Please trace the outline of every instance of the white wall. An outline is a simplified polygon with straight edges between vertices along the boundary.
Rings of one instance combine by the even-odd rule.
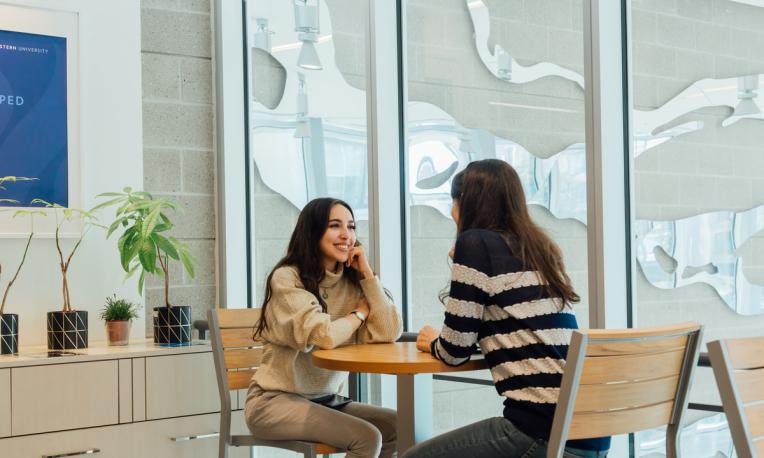
[[[133,0],[7,0],[4,4],[77,12],[79,16],[79,112],[80,200],[82,208],[90,208],[97,203],[95,196],[102,192],[118,190],[125,186],[143,187],[141,96],[141,30],[140,1]],[[90,341],[105,340],[105,333],[98,315],[106,296],[113,294],[143,303],[133,280],[125,283],[116,247],[116,236],[107,242],[104,231],[97,229],[90,232],[72,261],[69,276],[72,306],[77,309],[89,311]],[[20,314],[20,347],[46,344],[45,314],[49,311],[61,310],[61,279],[54,242],[49,238],[35,238],[24,269],[9,296],[5,312]],[[25,240],[19,239],[0,239],[0,259],[5,271],[0,283],[4,287],[21,254]],[[142,325],[133,326],[131,338],[143,338],[145,333]],[[100,213],[103,224],[109,224],[112,210]],[[64,241],[65,249],[72,247],[73,239]]]

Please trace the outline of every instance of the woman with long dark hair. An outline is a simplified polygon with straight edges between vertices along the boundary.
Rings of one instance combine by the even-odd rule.
[[[401,317],[373,273],[363,249],[357,242],[353,212],[348,204],[338,199],[320,198],[308,203],[301,212],[289,243],[286,256],[279,261],[267,278],[261,317],[255,329],[255,337],[265,341],[261,366],[252,378],[245,407],[245,421],[255,437],[270,440],[299,440],[324,443],[346,451],[348,457],[390,457],[396,447],[396,414],[393,410],[355,402],[338,394],[348,373],[313,367],[310,352],[315,348],[328,349],[354,343],[391,342],[399,338],[402,328]]]
[[[404,454],[408,458],[437,457],[509,457],[540,458],[545,456],[570,337],[577,324],[570,304],[580,301],[564,268],[560,249],[530,217],[520,179],[514,169],[502,160],[488,159],[471,163],[453,179],[451,193],[453,201],[452,216],[457,225],[457,238],[453,252],[453,265],[444,323],[440,333],[427,325],[418,334],[417,347],[450,365],[459,365],[468,361],[478,345],[490,368],[497,392],[504,400],[503,417],[490,418],[455,430],[419,444]],[[604,457],[609,447],[609,438],[568,441],[565,457]]]

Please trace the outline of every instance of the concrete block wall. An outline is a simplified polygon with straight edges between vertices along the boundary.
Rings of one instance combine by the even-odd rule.
[[[184,210],[171,218],[176,225],[172,234],[188,245],[196,261],[196,278],[191,278],[176,265],[172,267],[170,277],[170,302],[174,305],[191,305],[194,319],[206,318],[206,311],[216,305],[216,278],[215,161],[214,148],[213,49],[211,0],[141,0],[144,158],[144,189],[157,196],[175,199]],[[150,309],[163,303],[163,279],[153,277],[147,281],[146,297],[147,317],[146,325],[147,335],[153,334]]]

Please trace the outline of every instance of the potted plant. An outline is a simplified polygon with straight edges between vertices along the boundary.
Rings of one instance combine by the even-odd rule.
[[[53,210],[56,218],[55,245],[59,257],[62,283],[63,307],[61,311],[47,312],[47,338],[49,350],[63,350],[88,348],[88,312],[84,310],[75,310],[71,305],[69,284],[67,276],[72,260],[88,231],[94,226],[98,226],[97,219],[92,212],[80,209],[63,207],[57,204],[48,202],[41,199],[34,199],[31,204],[38,204]],[[82,223],[79,235],[71,250],[65,255],[62,247],[61,230],[64,225],[78,220]]]
[[[102,310],[100,316],[105,322],[108,344],[111,346],[123,346],[128,345],[131,321],[138,317],[138,310],[139,306],[125,299],[119,298],[115,294],[106,298],[106,305]]]
[[[4,313],[5,307],[11,288],[17,279],[26,259],[27,254],[35,231],[32,229],[27,239],[21,260],[13,276],[5,287],[0,304],[0,354],[14,354],[18,353],[18,338],[19,322],[17,314]],[[7,182],[30,181],[34,178],[7,176],[2,176],[0,179],[0,190],[5,190],[3,184]],[[23,214],[32,216],[35,213],[39,213],[34,211],[18,210],[12,215],[15,217]],[[0,203],[9,203],[18,204],[17,200],[0,198]],[[2,276],[2,266],[0,263],[0,279]]]
[[[168,346],[187,345],[191,344],[191,309],[188,305],[174,306],[169,301],[169,266],[171,261],[179,261],[190,276],[194,277],[194,262],[186,245],[167,233],[173,228],[173,224],[165,212],[178,210],[178,206],[174,201],[164,198],[154,198],[151,194],[126,187],[121,193],[104,193],[97,196],[111,198],[94,208],[96,209],[117,205],[114,221],[108,229],[107,238],[119,228],[124,230],[118,241],[121,265],[129,277],[139,271],[138,289],[142,294],[146,274],[154,274],[164,278],[164,306],[154,307],[154,341],[159,344]]]

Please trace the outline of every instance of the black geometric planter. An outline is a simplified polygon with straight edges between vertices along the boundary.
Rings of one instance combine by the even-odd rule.
[[[18,314],[2,314],[0,317],[0,354],[5,355],[18,353]]]
[[[55,350],[83,349],[88,347],[88,311],[83,311],[61,312],[47,312],[47,332],[48,350]]]
[[[191,306],[174,306],[172,307],[155,307],[153,319],[154,327],[154,342],[162,346],[178,346],[191,345]]]

